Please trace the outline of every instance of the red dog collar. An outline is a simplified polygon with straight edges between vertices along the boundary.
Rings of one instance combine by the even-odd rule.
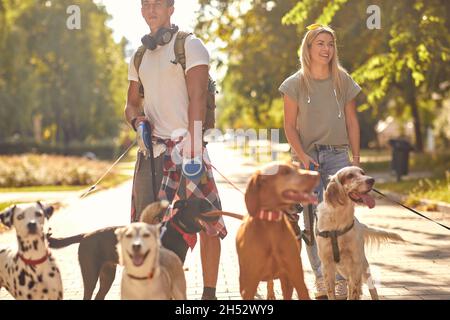
[[[263,220],[270,221],[281,221],[284,213],[282,212],[284,211],[278,211],[264,210],[260,210],[258,214],[257,213],[256,218]]]
[[[17,253],[17,256],[27,265],[35,266],[44,263],[51,255],[49,251],[47,251],[46,255],[43,257],[39,259],[35,260],[30,259],[26,259],[24,256],[19,253]]]

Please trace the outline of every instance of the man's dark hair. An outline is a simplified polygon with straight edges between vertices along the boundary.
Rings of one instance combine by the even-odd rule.
[[[170,7],[174,5],[174,1],[176,0],[166,0],[166,3],[167,7]],[[144,0],[141,0],[141,5],[143,5]]]

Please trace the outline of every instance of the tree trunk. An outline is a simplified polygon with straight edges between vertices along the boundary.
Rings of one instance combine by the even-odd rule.
[[[411,108],[413,119],[415,138],[415,144],[417,152],[423,152],[423,141],[422,136],[421,121],[417,103],[416,94],[416,90],[412,76],[410,71],[408,76],[407,97],[407,101]]]

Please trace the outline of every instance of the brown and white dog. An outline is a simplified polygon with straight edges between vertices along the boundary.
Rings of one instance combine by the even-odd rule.
[[[98,281],[100,284],[99,289],[95,297],[96,300],[103,300],[111,287],[115,278],[116,266],[118,263],[118,257],[116,249],[117,239],[115,231],[122,226],[114,226],[65,238],[61,238],[49,237],[49,243],[51,248],[62,248],[75,243],[80,243],[78,251],[78,257],[82,275],[84,287],[84,300],[90,300]],[[173,206],[180,211],[170,221],[164,224],[166,230],[161,240],[163,246],[177,254],[180,260],[184,262],[185,257],[188,250],[188,246],[179,230],[189,234],[198,233],[201,229],[201,225],[197,220],[208,221],[214,221],[217,217],[212,219],[206,216],[203,216],[205,212],[212,210],[212,206],[207,200],[194,198],[187,200],[177,200]],[[168,201],[157,201],[147,206],[141,214],[140,221],[150,224],[158,224],[161,220],[169,205]]]
[[[16,231],[18,244],[18,251],[16,252],[8,248],[0,248],[0,288],[5,287],[15,299],[26,300],[56,300],[63,299],[63,287],[60,272],[55,260],[51,255],[48,245],[44,229],[46,219],[50,218],[53,212],[53,206],[44,207],[39,201],[33,205],[24,205],[14,206],[0,213],[0,221],[5,225],[9,227],[14,227]]]
[[[186,300],[186,281],[181,261],[175,253],[161,246],[158,225],[150,225],[146,223],[138,222],[125,227],[119,228],[115,231],[118,241],[117,248],[120,264],[124,266],[121,284],[121,300]]]
[[[372,299],[378,299],[378,295],[370,274],[369,264],[366,259],[364,245],[368,242],[376,244],[388,241],[404,241],[398,234],[371,228],[359,222],[354,215],[356,203],[364,204],[370,208],[375,207],[375,200],[368,194],[372,189],[375,181],[372,177],[365,175],[364,171],[358,167],[352,166],[341,169],[334,175],[330,177],[330,181],[326,189],[324,200],[317,208],[317,225],[316,236],[319,257],[322,263],[323,272],[327,287],[328,299],[335,299],[335,274],[337,270],[348,282],[349,300],[360,299],[362,292],[362,283],[367,282]]]

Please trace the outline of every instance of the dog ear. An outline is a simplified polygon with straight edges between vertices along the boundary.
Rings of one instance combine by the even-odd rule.
[[[336,207],[340,205],[344,205],[345,201],[345,194],[343,188],[341,184],[338,180],[337,177],[333,177],[328,184],[328,185],[325,192],[325,201],[331,205],[331,206]]]
[[[54,211],[54,207],[51,205],[45,207],[40,201],[37,201],[37,203],[38,207],[42,210],[46,218],[49,219],[52,215]]]
[[[54,212],[54,207],[52,206],[47,206],[46,208],[45,206],[44,213],[47,219],[50,219],[51,215],[52,216]]]
[[[0,221],[6,226],[10,228],[13,224],[14,212],[16,208],[15,204],[13,207],[6,210],[0,213]]]
[[[117,228],[114,232],[117,238],[117,239],[119,243],[121,239],[122,239],[124,234],[126,230],[126,227],[120,227],[122,228]]]
[[[255,216],[259,210],[259,202],[260,176],[261,175],[260,171],[257,171],[251,178],[247,186],[245,194],[245,201],[248,213],[252,216]]]

